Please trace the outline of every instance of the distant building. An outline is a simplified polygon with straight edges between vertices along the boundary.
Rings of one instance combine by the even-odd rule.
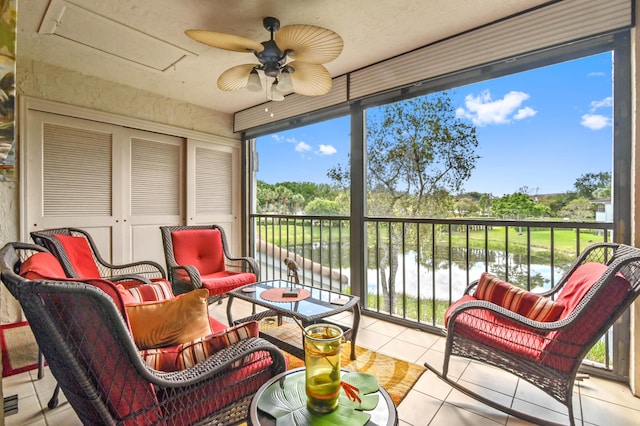
[[[596,206],[595,220],[599,222],[613,222],[613,213],[611,200],[610,196],[605,198],[595,199],[591,200],[591,203],[595,204]]]

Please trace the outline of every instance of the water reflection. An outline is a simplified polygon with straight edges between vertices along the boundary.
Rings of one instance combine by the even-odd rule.
[[[479,278],[482,272],[487,271],[520,287],[538,292],[547,290],[557,283],[574,259],[569,254],[555,253],[553,258],[554,266],[551,268],[551,254],[550,250],[534,249],[529,254],[522,248],[511,248],[507,256],[504,251],[494,250],[436,247],[435,258],[429,251],[409,251],[398,256],[398,270],[395,277],[396,292],[423,299],[430,299],[434,297],[439,300],[455,300],[461,296],[469,283]],[[350,276],[349,243],[334,242],[321,244],[298,246],[292,248],[295,252],[333,269],[340,269],[343,275]],[[378,260],[374,251],[369,251],[368,256],[367,283],[368,292],[375,294],[383,294],[377,264]],[[383,274],[388,277],[389,271],[388,267]]]

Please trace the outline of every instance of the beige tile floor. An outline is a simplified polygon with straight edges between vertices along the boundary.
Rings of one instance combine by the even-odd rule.
[[[528,423],[490,408],[453,389],[427,370],[397,408],[401,426],[480,425],[527,425]],[[568,424],[565,407],[532,386],[499,370],[476,363],[458,359],[450,367],[451,374],[467,386],[504,403],[551,421]],[[598,378],[592,377],[574,387],[574,401],[576,424],[611,426],[640,424],[640,399],[632,396],[627,386]],[[42,380],[37,380],[35,371],[2,379],[4,397],[17,394],[19,398],[19,412],[3,419],[6,426],[47,425],[72,426],[81,424],[63,395],[59,406],[53,410],[47,409],[47,403],[55,386],[55,381],[48,370]],[[443,358],[444,342],[442,338],[420,331],[364,316],[357,340],[357,344],[389,355],[422,365],[426,360],[440,367]],[[226,323],[226,303],[210,305],[210,314]],[[235,319],[249,314],[250,305],[236,302],[232,305]],[[336,317],[336,321],[350,323],[350,314],[345,313]]]

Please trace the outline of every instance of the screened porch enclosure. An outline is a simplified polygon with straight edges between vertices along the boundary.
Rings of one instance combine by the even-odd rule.
[[[366,94],[378,80],[382,63],[347,76],[348,84],[342,85],[340,77],[334,80],[337,93],[344,89],[347,93],[346,101],[330,100],[335,105],[304,114],[304,108],[312,108],[313,100],[298,104],[294,95],[287,106],[270,103],[267,107],[283,120],[266,123],[256,107],[236,114],[236,129],[244,130],[247,143],[250,199],[249,246],[263,268],[263,279],[286,277],[284,258],[293,258],[303,267],[302,277],[305,283],[360,295],[366,315],[438,333],[442,330],[444,311],[482,271],[488,271],[527,290],[542,291],[557,283],[574,258],[591,243],[602,241],[624,242],[629,240],[630,209],[631,131],[628,122],[613,117],[628,117],[630,85],[628,72],[630,54],[629,33],[615,30],[581,38],[578,42],[564,43],[500,60],[442,73],[398,89]],[[539,73],[532,81],[551,87],[559,99],[572,96],[562,91],[564,81],[557,69],[592,60],[604,60],[612,73],[602,96],[591,104],[590,115],[602,114],[613,130],[605,135],[606,149],[591,154],[609,159],[610,186],[612,218],[598,221],[562,215],[507,215],[487,217],[486,212],[478,211],[464,214],[463,208],[449,209],[448,214],[432,210],[417,210],[412,214],[397,215],[390,210],[379,210],[380,202],[371,196],[378,188],[371,185],[371,121],[382,114],[385,107],[423,97],[446,95],[454,98],[458,90],[480,97],[482,84],[496,80],[516,81],[521,75]],[[336,182],[347,195],[337,202],[341,210],[331,213],[307,212],[299,205],[293,210],[283,210],[274,203],[267,206],[259,203],[260,181],[268,156],[261,151],[262,141],[270,137],[287,140],[293,129],[313,129],[320,124],[345,119],[349,119],[348,127],[332,139],[320,142],[329,144],[348,133],[348,161],[341,163],[344,180]],[[609,332],[589,355],[589,364],[621,380],[628,378],[629,322],[628,317]],[[540,161],[539,174],[552,173],[554,167],[563,167],[576,156],[563,151],[563,141],[578,135],[557,134],[553,124],[547,124],[541,138],[556,138],[556,147],[539,153],[540,158],[521,153],[522,162]],[[453,39],[395,59],[384,65],[418,65],[447,45],[452,57],[467,51]],[[463,105],[467,109],[455,115],[482,129],[481,115],[474,115],[469,103]],[[289,171],[286,181],[295,181],[295,164],[290,160],[274,164]],[[532,117],[536,104],[521,103],[522,115]],[[496,174],[506,180],[518,177],[517,162],[513,159],[514,172]],[[482,147],[491,141],[478,137],[478,146]],[[582,126],[587,128],[588,115],[584,113]],[[614,340],[625,342],[620,348],[612,344]],[[584,146],[576,145],[573,150],[588,151]],[[607,110],[599,109],[612,100]]]

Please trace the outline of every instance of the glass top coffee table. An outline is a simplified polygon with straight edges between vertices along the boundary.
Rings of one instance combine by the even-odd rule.
[[[304,326],[321,322],[330,322],[324,318],[349,310],[353,312],[353,321],[351,327],[340,324],[334,324],[343,329],[346,340],[351,340],[351,360],[357,359],[355,350],[357,333],[360,321],[360,314],[359,297],[293,283],[288,281],[280,280],[274,280],[255,283],[235,289],[228,293],[227,316],[230,326],[253,320],[261,321],[260,332],[262,337],[284,350],[299,358],[304,359],[302,331],[290,318],[297,318]],[[232,305],[235,298],[241,299],[266,308],[266,310],[247,317],[234,320],[232,316]],[[296,288],[300,292],[298,297],[283,297],[282,292],[288,288]]]
[[[261,400],[265,395],[265,391],[271,386],[286,386],[285,381],[297,379],[299,375],[304,375],[304,367],[286,371],[272,378],[263,385],[256,393],[253,398],[249,409],[248,418],[249,424],[253,426],[267,426],[276,425],[276,419],[268,413],[262,411],[259,407],[261,404]],[[365,426],[375,425],[380,426],[397,426],[399,421],[397,414],[397,410],[388,393],[381,385],[378,390],[379,398],[377,405],[373,410],[363,411],[371,416]],[[342,369],[343,375],[349,371]]]

